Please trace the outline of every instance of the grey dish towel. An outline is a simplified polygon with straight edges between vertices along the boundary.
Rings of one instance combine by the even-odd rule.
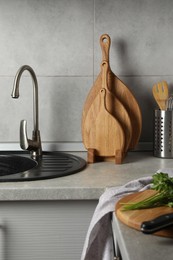
[[[104,192],[100,198],[97,206],[94,213],[87,233],[81,258],[81,260],[112,260],[114,256],[113,242],[113,238],[111,222],[112,213],[114,212],[116,202],[125,195],[127,195],[136,192],[142,191],[150,188],[151,186],[152,176],[150,176],[134,180],[129,182],[123,186],[119,187],[115,187],[109,188]],[[173,169],[161,169],[156,172],[164,172],[169,174],[173,176]]]

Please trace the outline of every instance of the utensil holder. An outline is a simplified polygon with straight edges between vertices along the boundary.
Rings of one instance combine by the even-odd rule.
[[[164,158],[173,158],[173,111],[171,110],[155,110],[154,119],[154,156]]]

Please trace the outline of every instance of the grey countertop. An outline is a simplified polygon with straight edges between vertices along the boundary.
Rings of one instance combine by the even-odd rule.
[[[173,168],[173,159],[162,159],[153,157],[152,152],[129,152],[121,165],[117,165],[112,162],[101,162],[93,164],[88,164],[86,168],[82,171],[72,175],[63,177],[46,180],[37,181],[21,182],[8,182],[0,183],[0,201],[25,200],[97,200],[104,191],[106,187],[120,186],[123,185],[129,181],[139,178],[151,175],[161,168]],[[81,157],[86,159],[88,153],[84,152],[72,152],[70,153]]]
[[[113,233],[114,231],[116,238],[117,243],[118,241],[118,246],[121,252],[122,259],[125,260],[150,260],[148,259],[157,260],[161,260],[165,259],[168,260],[172,260],[173,258],[173,246],[172,248],[173,240],[170,238],[163,237],[152,235],[148,235],[144,234],[141,232],[131,228],[127,226],[122,223],[116,218],[115,213],[113,215]]]

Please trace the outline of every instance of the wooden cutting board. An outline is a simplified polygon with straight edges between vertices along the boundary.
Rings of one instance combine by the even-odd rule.
[[[111,92],[118,98],[128,112],[131,120],[132,130],[132,136],[131,141],[129,147],[129,149],[134,149],[137,144],[139,140],[141,134],[142,126],[142,117],[140,109],[136,99],[135,98],[127,86],[112,72],[109,61],[109,54],[111,42],[111,37],[107,34],[103,34],[100,38],[100,44],[102,52],[102,60],[103,60],[107,61],[109,65],[108,82],[108,87]]]
[[[126,152],[128,150],[130,142],[131,142],[132,134],[132,127],[131,120],[127,111],[121,102],[109,91],[108,86],[108,73],[109,65],[107,61],[103,61],[101,65],[102,77],[102,84],[103,88],[105,88],[107,93],[106,97],[106,108],[110,114],[116,118],[119,122],[123,129],[125,134],[125,145],[124,152]]]
[[[98,97],[100,100],[100,105],[97,116],[96,116],[95,120],[93,120],[92,111],[93,111],[95,106],[95,102],[94,101],[90,109],[91,113],[92,114],[88,113],[91,117],[86,117],[86,124],[88,121],[88,125],[87,123],[85,129],[85,134],[83,139],[86,149],[90,148],[95,149],[96,155],[99,156],[114,156],[115,158],[116,163],[122,163],[122,160],[124,156],[125,139],[124,132],[122,128],[117,119],[110,114],[107,110],[106,108],[106,104],[105,104],[107,92],[105,88],[101,89]]]
[[[141,132],[142,126],[142,117],[140,109],[138,104],[135,98],[131,92],[128,88],[111,70],[109,60],[109,53],[111,41],[111,40],[109,36],[110,35],[104,34],[100,37],[100,44],[102,52],[102,62],[106,61],[108,64],[108,87],[109,91],[113,94],[124,107],[128,113],[131,121],[132,132],[129,145],[129,149],[133,149],[137,144],[138,143]],[[82,135],[84,135],[85,127],[85,120],[87,116],[89,110],[95,99],[98,95],[99,92],[102,87],[102,71],[101,71],[89,92],[84,105],[82,115]]]
[[[122,155],[124,151],[124,149],[125,141],[123,129],[116,119],[108,112],[105,105],[106,95],[106,89],[102,88],[100,92],[101,105],[100,110],[96,119],[96,135],[95,144],[100,156],[112,156],[116,155],[116,151],[121,151]]]
[[[121,126],[125,135],[125,145],[123,149],[124,155],[127,151],[131,140],[132,132],[132,128],[130,118],[126,110],[122,104],[109,90],[107,86],[108,63],[106,61],[101,64],[102,72],[102,88],[106,90],[105,104],[104,107],[105,113],[103,113],[104,115],[108,112],[113,116],[116,121],[116,125],[120,125],[119,129]],[[102,127],[98,133],[99,135],[97,137],[96,130],[96,124],[97,118],[100,112],[100,110],[103,110],[103,105],[101,101],[101,97],[99,93],[91,105],[86,116],[83,126],[82,136],[83,138],[83,142],[87,150],[90,148],[94,148],[97,149],[97,155],[103,156],[103,154],[111,154],[112,157],[115,153],[108,151],[106,152],[108,153],[101,153],[103,140],[107,143],[107,146],[111,145],[108,142],[109,132],[114,134],[114,138],[118,139],[118,136],[116,135],[115,126],[111,125],[111,130],[110,128],[108,133],[107,131],[107,136],[103,139],[103,135],[99,142],[96,143],[100,144],[100,145],[94,146],[96,142],[95,140],[101,134],[99,134],[102,130]],[[107,126],[107,122],[102,119],[103,128],[104,130]],[[110,140],[112,146],[113,139],[112,141]],[[119,130],[118,133],[123,131]],[[99,147],[100,147],[101,145],[101,151]]]
[[[147,209],[136,210],[122,211],[122,207],[123,207],[121,203],[125,203],[134,202],[140,201],[154,194],[157,191],[151,190],[147,190],[145,191],[136,193],[128,195],[119,200],[115,208],[116,215],[119,220],[128,226],[137,230],[140,230],[140,227],[142,222],[151,220],[161,215],[169,213],[173,213],[173,209],[168,207],[159,207],[155,208]],[[173,227],[168,227],[170,228],[164,229],[153,234],[154,235],[162,236],[167,237],[173,238]]]

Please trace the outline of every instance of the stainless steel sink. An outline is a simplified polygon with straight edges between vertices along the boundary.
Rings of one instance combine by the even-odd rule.
[[[0,182],[15,181],[29,181],[54,178],[73,174],[78,172],[85,168],[86,164],[85,160],[75,155],[57,152],[43,152],[42,157],[36,161],[30,158],[30,154],[26,152],[0,152]]]

